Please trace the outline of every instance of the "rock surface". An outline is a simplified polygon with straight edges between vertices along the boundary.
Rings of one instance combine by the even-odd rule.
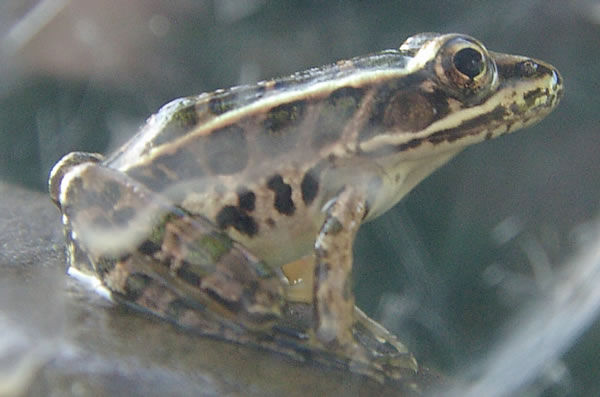
[[[3,225],[0,236],[0,334],[6,335],[0,343],[0,396],[18,395],[143,396],[182,395],[221,396],[298,396],[315,395],[342,396],[381,395],[413,395],[407,385],[381,385],[359,376],[309,363],[300,363],[276,354],[188,334],[171,325],[113,304],[65,275],[65,261],[59,216],[46,195],[2,183],[0,209]],[[416,382],[430,383],[429,374]]]

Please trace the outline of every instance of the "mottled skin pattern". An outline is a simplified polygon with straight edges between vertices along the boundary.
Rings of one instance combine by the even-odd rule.
[[[327,209],[324,223],[315,243],[314,298],[314,306],[316,333],[319,340],[326,344],[334,343],[344,346],[352,346],[353,338],[352,333],[353,315],[346,315],[354,311],[354,299],[351,282],[352,266],[352,245],[359,226],[366,213],[366,193],[347,185]]]
[[[389,50],[298,73],[285,78],[177,100],[165,105],[130,142],[108,158],[82,153],[71,153],[55,166],[50,179],[50,194],[62,212],[71,268],[96,275],[118,300],[206,334],[244,343],[251,343],[292,354],[310,352],[313,357],[335,357],[331,361],[378,378],[400,379],[417,364],[399,341],[355,308],[352,290],[352,245],[360,224],[388,210],[425,177],[469,145],[511,132],[540,120],[556,106],[563,90],[559,74],[550,65],[528,58],[489,52],[477,41],[465,35],[441,35],[430,33],[411,37],[397,50]],[[299,261],[315,273],[311,296],[296,299],[286,292],[288,281],[278,268],[308,255],[312,260]]]

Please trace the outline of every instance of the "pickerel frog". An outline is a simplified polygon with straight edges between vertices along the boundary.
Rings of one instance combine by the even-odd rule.
[[[412,354],[391,334],[355,307],[352,289],[352,247],[359,225],[389,210],[418,183],[469,145],[516,131],[545,117],[558,103],[562,93],[561,75],[551,66],[535,59],[490,52],[478,41],[466,35],[424,33],[409,38],[398,48],[294,74],[288,77],[174,100],[158,111],[128,143],[108,157],[81,152],[69,153],[53,168],[49,182],[50,195],[62,213],[70,273],[96,277],[113,299],[203,334],[344,367],[379,379],[402,379],[419,369]],[[300,268],[305,274],[293,276]]]

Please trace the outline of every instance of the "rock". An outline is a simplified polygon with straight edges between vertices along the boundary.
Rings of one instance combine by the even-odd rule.
[[[310,362],[302,363],[281,355],[250,347],[233,344],[188,333],[170,324],[114,304],[65,275],[65,261],[59,213],[52,205],[47,195],[6,184],[0,184],[0,211],[3,225],[0,234],[0,332],[4,336],[0,342],[0,396],[18,395],[47,395],[51,390],[54,395],[103,396],[125,395],[134,396],[189,395],[292,396],[321,395],[335,396],[386,395],[416,395],[411,385],[389,384],[382,385],[363,377]],[[409,383],[424,387],[436,378],[425,372]]]

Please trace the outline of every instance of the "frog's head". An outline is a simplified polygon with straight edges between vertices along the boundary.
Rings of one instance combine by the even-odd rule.
[[[420,158],[425,155],[459,150],[471,144],[512,132],[541,120],[556,107],[563,92],[562,80],[557,70],[552,66],[536,59],[488,51],[478,40],[466,35],[426,33],[408,38],[400,48],[400,52],[407,57],[406,73],[400,80],[383,113],[384,131],[361,141],[361,149],[365,152],[383,155],[401,152],[410,157],[414,155]]]

